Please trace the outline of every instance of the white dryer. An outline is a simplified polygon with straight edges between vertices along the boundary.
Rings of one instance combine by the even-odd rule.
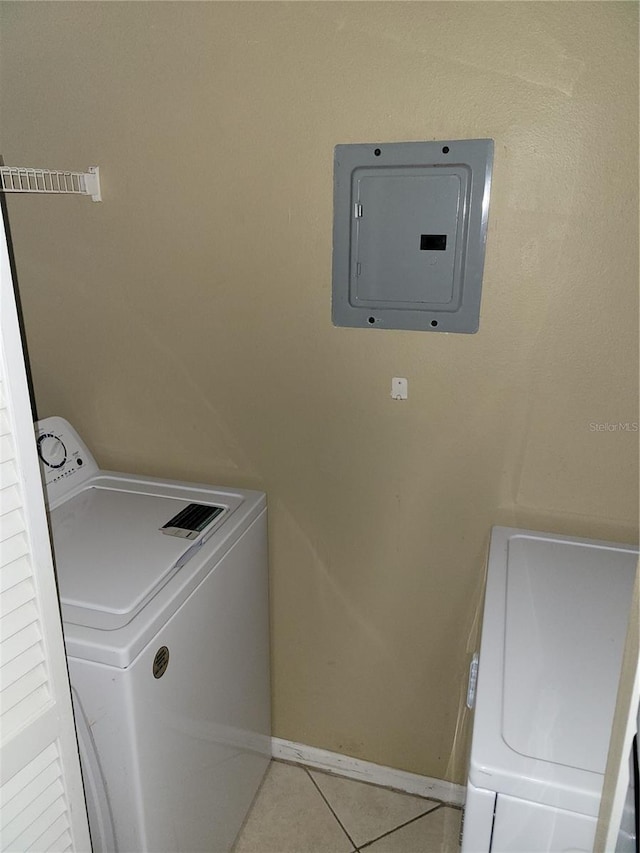
[[[588,853],[592,852],[638,555],[638,550],[629,546],[495,526],[490,545],[462,845],[462,853]]]
[[[100,471],[92,455],[72,427],[61,418],[49,418],[37,423],[37,443],[45,479],[63,624],[94,851],[153,851],[226,853],[233,843],[271,759],[266,498],[262,493]]]

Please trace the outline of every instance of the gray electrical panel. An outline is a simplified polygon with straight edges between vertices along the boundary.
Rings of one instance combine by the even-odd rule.
[[[493,140],[487,139],[455,141],[336,145],[334,162],[333,323],[338,326],[474,333],[478,328],[493,156]]]

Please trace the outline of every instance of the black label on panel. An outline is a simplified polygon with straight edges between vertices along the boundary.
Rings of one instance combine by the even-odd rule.
[[[422,234],[420,238],[420,250],[433,250],[442,251],[446,250],[447,235]]]
[[[160,678],[165,672],[168,666],[169,658],[169,648],[163,645],[156,653],[153,664],[153,674],[156,679]]]

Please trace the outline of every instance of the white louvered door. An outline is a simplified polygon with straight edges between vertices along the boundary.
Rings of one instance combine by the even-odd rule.
[[[0,229],[0,642],[0,846],[1,853],[59,851],[91,851],[90,842],[51,551],[33,429],[24,362],[5,233]]]

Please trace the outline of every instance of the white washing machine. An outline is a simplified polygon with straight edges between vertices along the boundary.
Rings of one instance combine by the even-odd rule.
[[[628,546],[496,526],[492,533],[489,555],[462,846],[462,853],[588,853],[592,851],[637,561],[638,550]]]
[[[271,753],[266,505],[265,494],[102,471],[76,432],[62,418],[49,418],[37,423],[37,442],[45,479],[64,631],[94,851],[214,852],[230,850],[268,765]]]

